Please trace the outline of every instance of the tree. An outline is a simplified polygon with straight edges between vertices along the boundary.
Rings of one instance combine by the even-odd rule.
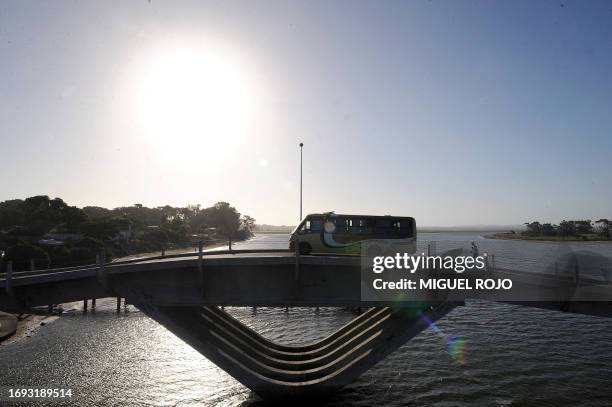
[[[120,231],[128,228],[130,222],[128,219],[119,217],[114,217],[110,218],[105,218],[89,221],[81,225],[81,231],[88,236],[103,241],[110,240],[116,237]]]
[[[39,241],[47,233],[82,233],[86,237],[80,241],[66,241],[64,247],[47,248],[54,264],[73,264],[94,261],[96,253],[105,250],[109,259],[113,251],[160,249],[160,245],[171,243],[183,244],[189,242],[189,233],[207,232],[217,239],[222,236],[228,240],[230,247],[235,240],[249,238],[252,234],[255,220],[247,215],[242,216],[228,202],[220,202],[209,208],[201,209],[199,205],[189,205],[185,207],[162,206],[154,208],[148,208],[141,204],[111,209],[95,206],[88,206],[82,209],[67,204],[60,198],[50,199],[46,194],[22,199],[0,202],[0,231],[9,233],[0,233],[0,249],[5,250],[9,247],[20,245],[27,245]],[[129,245],[116,239],[123,230],[131,229],[134,233],[129,241]]]
[[[204,224],[208,227],[214,227],[228,240],[229,248],[232,251],[232,239],[241,226],[240,217],[240,213],[237,212],[236,209],[226,202],[218,202],[212,207],[201,210],[204,215]]]
[[[6,250],[5,257],[5,261],[12,261],[15,270],[27,270],[30,266],[30,260],[34,260],[35,264],[37,268],[47,268],[50,263],[50,259],[48,253],[42,248],[26,243],[22,243],[10,247]]]
[[[598,234],[608,237],[612,237],[611,235],[612,229],[612,221],[611,221],[607,219],[603,218],[596,221],[595,224],[598,225],[596,230]]]
[[[19,199],[9,200],[0,203],[0,229],[9,229],[15,226],[22,226],[26,224],[25,217],[25,212],[24,201]]]
[[[51,265],[54,267],[60,267],[71,266],[71,251],[67,247],[63,245],[53,246],[48,249],[48,253],[50,257],[51,261]]]
[[[541,232],[543,236],[553,236],[557,234],[556,229],[555,231],[555,226],[550,224],[551,223],[546,223],[541,226]]]
[[[158,250],[163,247],[167,247],[169,241],[168,234],[166,231],[160,228],[150,228],[145,231],[143,237],[148,247],[152,250]]]
[[[542,228],[541,224],[537,221],[533,221],[535,222],[526,222],[525,224],[527,228],[527,231],[522,233],[525,235],[530,236],[540,236],[542,233]]]
[[[576,234],[580,235],[593,233],[593,226],[591,220],[576,220],[578,221],[573,221],[576,230]]]
[[[129,219],[132,223],[133,227],[137,229],[141,229],[150,226],[160,226],[162,217],[161,212],[159,208],[151,208],[145,207],[141,204],[136,204],[133,206],[116,208],[112,210],[112,215],[116,217],[121,217]]]
[[[94,220],[102,218],[107,218],[112,216],[112,211],[106,208],[95,206],[87,206],[82,209],[85,214],[90,218],[88,219]]]
[[[80,209],[74,206],[69,206],[60,198],[49,199],[46,195],[27,197],[21,206],[23,213],[23,226],[25,226],[25,234],[33,236],[42,236],[58,225],[63,225],[67,232],[71,232],[78,231],[80,224],[88,219],[87,215]]]
[[[28,235],[41,236],[50,230],[59,223],[62,222],[58,213],[61,209],[65,205],[61,199],[54,199],[53,206],[48,196],[41,196],[43,195],[26,198],[24,202],[26,227],[26,232]]]
[[[78,246],[70,249],[70,261],[65,264],[67,265],[90,264],[95,263],[97,259],[96,255],[100,252],[96,250],[88,247]]]
[[[86,213],[82,210],[73,206],[67,207],[63,211],[62,219],[66,226],[68,232],[79,232],[81,224],[86,223],[89,219]]]
[[[576,229],[575,225],[573,221],[567,221],[563,220],[559,225],[557,229],[557,231],[560,236],[575,236],[576,234]]]
[[[254,229],[256,220],[250,216],[248,215],[243,215],[241,219],[241,228],[250,232]]]

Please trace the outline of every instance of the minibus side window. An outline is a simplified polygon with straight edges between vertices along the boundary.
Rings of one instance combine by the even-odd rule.
[[[307,219],[300,228],[298,232],[300,234],[317,233],[321,231],[323,226],[323,221],[320,219]]]
[[[350,219],[349,222],[349,233],[354,234],[362,234],[365,232],[365,228],[366,222],[364,219]]]
[[[313,219],[310,224],[311,230],[311,232],[320,232],[323,228],[323,220],[321,219]]]
[[[334,233],[339,234],[343,234],[347,233],[348,227],[348,223],[347,219],[343,218],[336,218],[334,222],[336,227]]]
[[[304,222],[298,231],[298,234],[304,234],[309,232],[310,230],[311,224],[310,220],[305,220]]]

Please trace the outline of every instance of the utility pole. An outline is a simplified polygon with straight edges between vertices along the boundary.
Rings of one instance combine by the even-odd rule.
[[[299,145],[300,147],[300,216],[299,221],[303,220],[302,219],[302,210],[303,206],[302,201],[302,189],[303,169],[303,145],[304,145],[301,141]]]

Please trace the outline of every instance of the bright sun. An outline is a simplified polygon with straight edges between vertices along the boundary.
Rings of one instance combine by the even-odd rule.
[[[185,165],[192,161],[207,160],[225,157],[245,136],[249,129],[252,114],[251,94],[243,71],[236,65],[216,54],[194,48],[171,49],[155,57],[146,65],[139,79],[136,95],[136,115],[147,141],[162,157],[169,158],[171,162]]]

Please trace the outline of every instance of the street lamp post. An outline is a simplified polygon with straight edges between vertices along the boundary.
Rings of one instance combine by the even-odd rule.
[[[300,220],[301,222],[302,218],[302,206],[303,208],[302,201],[302,192],[303,164],[302,166],[303,158],[303,145],[302,141],[299,145],[300,149]]]

